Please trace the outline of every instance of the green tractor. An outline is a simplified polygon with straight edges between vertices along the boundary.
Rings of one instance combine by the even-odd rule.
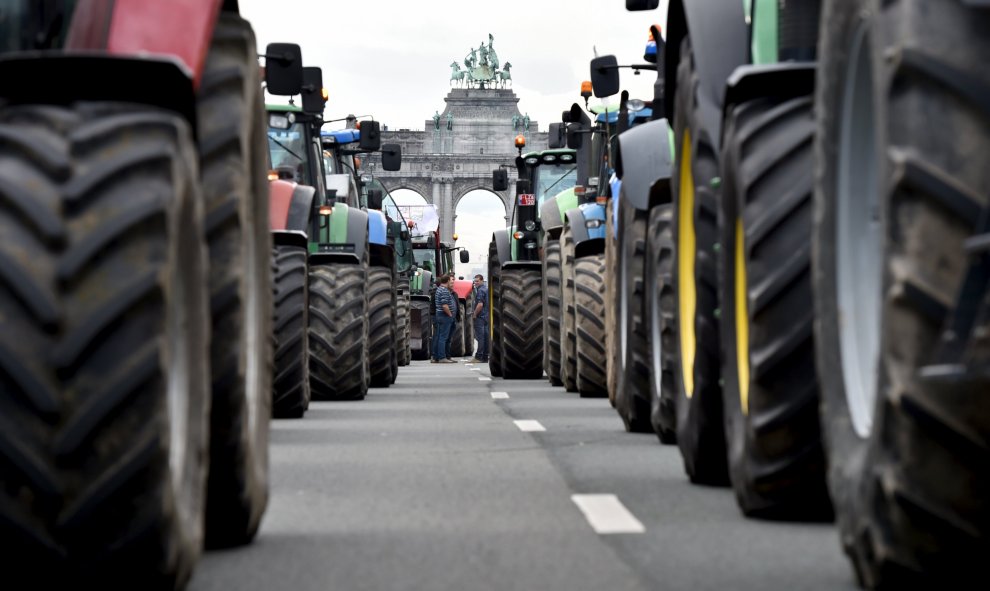
[[[740,508],[748,515],[823,517],[835,510],[844,548],[864,587],[895,588],[960,584],[980,575],[981,558],[990,554],[990,471],[986,469],[990,412],[986,366],[987,212],[990,182],[982,156],[990,145],[985,93],[990,77],[982,62],[990,49],[990,13],[981,2],[916,0],[829,0],[783,3],[766,0],[730,3],[671,0],[668,16],[665,110],[674,125],[677,154],[672,195],[674,214],[675,366],[679,444],[692,481],[732,482]],[[658,2],[627,0],[628,8],[654,8]]]
[[[489,282],[490,338],[489,368],[492,375],[512,379],[531,379],[543,377],[545,365],[545,351],[560,347],[549,340],[554,334],[544,332],[550,316],[544,315],[544,301],[548,293],[558,293],[559,277],[556,266],[547,267],[542,245],[540,209],[548,199],[574,186],[577,175],[574,150],[563,148],[550,149],[523,154],[526,139],[520,135],[514,141],[520,155],[514,160],[517,173],[516,198],[510,226],[494,233],[489,248],[488,273]],[[508,170],[501,168],[493,172],[493,191],[508,190]],[[560,300],[547,300],[547,314],[560,314]]]
[[[383,149],[383,167],[398,169],[398,146],[381,147],[377,121],[364,122],[364,130],[356,132],[358,147],[333,149],[331,158],[324,158],[326,147],[321,134],[326,97],[319,68],[305,68],[306,77],[301,107],[290,105],[269,105],[269,150],[274,176],[316,188],[310,208],[299,207],[296,212],[305,227],[308,271],[307,294],[307,326],[309,382],[312,398],[327,400],[350,400],[364,398],[370,385],[385,386],[393,381],[396,364],[392,345],[382,351],[369,345],[369,319],[373,311],[376,318],[385,316],[388,329],[393,325],[394,303],[393,257],[387,251],[386,224],[381,213],[362,210],[360,180],[357,175],[353,154]],[[298,364],[298,358],[286,355],[290,363]],[[368,297],[383,292],[385,297]]]
[[[411,299],[409,316],[411,353],[412,359],[423,360],[431,358],[433,336],[433,296],[438,278],[447,273],[454,273],[453,252],[460,249],[440,240],[439,219],[434,205],[412,206],[407,205],[400,208],[409,214],[409,224],[413,232],[412,244],[415,261],[413,271],[409,279],[409,290]],[[458,330],[451,334],[451,353],[453,357],[465,355],[473,339],[473,326],[467,319],[467,307],[472,300],[470,296],[472,286],[470,281],[455,279],[454,291],[458,299]],[[469,253],[461,249],[460,260],[463,264],[469,262]]]

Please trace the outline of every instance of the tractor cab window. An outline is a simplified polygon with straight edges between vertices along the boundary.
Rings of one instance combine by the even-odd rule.
[[[435,275],[437,274],[436,267],[436,259],[434,250],[431,248],[427,248],[423,249],[414,249],[414,256],[417,266],[423,269],[428,270]]]
[[[305,130],[302,123],[294,123],[286,129],[269,127],[268,134],[269,153],[272,169],[278,174],[281,179],[290,180],[303,184],[311,184],[306,181],[309,157],[309,149],[305,140]]]
[[[541,164],[536,171],[536,191],[537,205],[541,206],[545,199],[554,197],[561,192],[576,186],[576,164]]]

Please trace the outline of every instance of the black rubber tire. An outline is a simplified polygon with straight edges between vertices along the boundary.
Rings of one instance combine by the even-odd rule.
[[[371,386],[377,388],[388,387],[392,382],[393,375],[392,358],[395,346],[392,318],[394,307],[392,303],[394,293],[393,288],[392,272],[390,268],[374,266],[368,269],[368,343]]]
[[[428,300],[414,299],[410,303],[410,310],[417,310],[417,314],[420,325],[420,333],[421,337],[420,341],[421,347],[416,349],[411,349],[411,360],[426,360],[432,357],[431,341],[432,325],[431,317],[429,313],[430,307],[430,303]],[[412,322],[413,316],[410,312],[410,322]]]
[[[618,323],[617,318],[620,305],[619,297],[621,292],[617,284],[618,270],[617,266],[619,243],[616,237],[618,218],[614,215],[615,203],[613,196],[606,205],[606,235],[605,240],[606,280],[606,307],[605,312],[606,334],[606,361],[608,398],[612,407],[616,409],[616,395],[618,388],[620,365],[618,354]]]
[[[985,579],[986,559],[990,554],[990,457],[987,435],[990,431],[989,380],[983,368],[987,367],[986,292],[980,296],[980,316],[960,364],[931,366],[944,336],[969,260],[965,247],[988,203],[990,171],[984,158],[972,156],[990,152],[990,114],[983,91],[990,83],[985,57],[990,53],[990,13],[951,2],[904,0],[889,2],[837,1],[825,2],[816,101],[816,173],[813,263],[816,311],[817,363],[822,382],[825,441],[830,462],[829,482],[843,546],[863,587],[886,589],[970,588]],[[841,321],[838,298],[837,207],[841,196],[837,180],[843,99],[849,88],[847,74],[860,24],[868,25],[870,54],[865,57],[873,72],[872,99],[876,112],[861,112],[876,124],[877,140],[873,152],[880,165],[878,207],[882,217],[878,261],[883,280],[879,304],[879,352],[876,376],[877,395],[869,434],[861,437],[853,430],[840,347]]]
[[[672,283],[674,255],[672,207],[669,203],[651,207],[647,230],[646,303],[645,312],[648,319],[647,326],[650,351],[650,423],[662,444],[676,444],[676,400],[674,378],[676,367],[676,343],[673,328],[676,303],[676,297]]]
[[[722,215],[720,262],[723,400],[730,475],[739,508],[750,517],[831,520],[832,512],[825,480],[825,461],[819,426],[819,387],[814,365],[812,290],[810,265],[813,169],[812,148],[814,129],[811,96],[784,99],[764,97],[735,106],[726,119],[721,159]],[[739,352],[737,329],[740,311],[744,313],[748,348]],[[742,284],[737,282],[739,272],[745,272],[745,310],[739,310]],[[747,383],[742,390],[739,359],[745,358]],[[744,234],[737,237],[737,219]],[[739,239],[743,246],[741,254],[737,248]],[[741,392],[746,392],[745,410]]]
[[[563,386],[567,392],[577,392],[577,370],[576,345],[574,292],[575,290],[574,273],[575,262],[573,236],[569,226],[565,226],[560,238],[560,283],[561,287],[560,330],[560,378]]]
[[[620,199],[619,210],[619,224],[620,248],[616,262],[617,274],[613,280],[617,283],[619,307],[616,312],[617,330],[616,356],[619,367],[615,398],[617,410],[628,432],[652,433],[649,373],[650,369],[645,304],[645,273],[647,214],[629,206],[629,199]]]
[[[501,289],[502,285],[501,278],[501,269],[494,240],[489,246],[489,263],[488,267],[489,287],[489,309],[491,314],[490,337],[489,371],[492,377],[503,377],[503,342]]]
[[[464,300],[458,299],[458,316],[456,322],[452,328],[450,334],[450,347],[449,345],[450,358],[462,358],[465,356],[466,344],[464,337],[463,325],[464,321]]]
[[[562,386],[561,369],[561,252],[559,239],[547,239],[544,244],[543,278],[544,316],[544,369],[552,386]]]
[[[308,354],[308,251],[304,246],[280,245],[273,248],[275,299],[275,321],[274,332],[276,340],[275,365],[275,376],[273,386],[273,416],[277,418],[302,418],[311,400]]]
[[[718,303],[715,245],[718,239],[717,217],[717,198],[711,183],[718,173],[718,160],[715,148],[717,138],[709,138],[702,125],[698,95],[701,82],[696,72],[690,36],[682,40],[675,99],[675,164],[673,172],[674,230],[675,258],[673,278],[677,300],[675,325],[677,333],[677,368],[675,372],[677,424],[677,439],[686,472],[692,482],[700,484],[729,485],[721,392],[719,384],[720,358],[719,326],[715,313]],[[681,226],[692,228],[696,239],[694,256],[679,252]],[[692,264],[693,270],[686,268],[683,272],[695,286],[695,299],[689,302],[681,293],[682,260]],[[692,206],[682,211],[681,201],[691,194],[681,188],[682,167],[684,176],[690,176],[694,189]],[[682,326],[693,327],[695,339],[692,351],[686,351]],[[690,136],[691,161],[684,161],[686,133]],[[681,317],[684,305],[694,305],[693,317]],[[693,369],[686,367],[693,355]],[[684,383],[688,377],[693,384]]]
[[[168,111],[118,103],[75,103],[72,107],[26,106],[0,108],[0,269],[0,475],[0,545],[4,553],[4,576],[14,587],[30,580],[30,588],[48,589],[78,587],[178,589],[186,583],[201,553],[207,470],[209,405],[209,324],[206,249],[196,153],[189,124]],[[183,441],[187,456],[173,475],[169,456],[178,435]],[[185,427],[174,425],[170,400],[186,408]]]
[[[462,332],[465,345],[464,357],[472,356],[476,351],[476,347],[474,331],[474,326],[473,313],[475,292],[473,288],[465,302],[464,317]]]
[[[398,337],[397,356],[397,362],[400,367],[409,365],[411,359],[410,342],[410,297],[408,289],[398,290],[396,299],[397,307],[396,320]],[[405,278],[400,277],[399,282]],[[408,278],[404,281],[408,284]]]
[[[542,299],[539,292],[541,288],[541,268],[535,267],[511,267],[500,271],[500,299],[502,311],[501,316],[503,378],[508,379],[537,379],[542,377]]]
[[[362,264],[338,263],[311,267],[309,288],[310,308],[310,368],[312,396],[316,400],[359,400],[365,398],[369,387],[368,308],[367,288],[369,271],[366,258]]]
[[[575,279],[576,357],[577,388],[582,398],[594,398],[607,397],[607,378],[604,311],[605,307],[605,254],[597,254],[577,259],[573,274]]]
[[[269,478],[268,446],[272,399],[273,363],[273,300],[270,258],[271,238],[268,221],[267,130],[256,52],[256,39],[250,24],[235,14],[221,13],[215,28],[197,96],[197,117],[201,175],[206,211],[206,232],[210,255],[211,352],[212,392],[210,466],[208,482],[206,540],[208,547],[226,547],[248,543],[255,536],[268,502]]]

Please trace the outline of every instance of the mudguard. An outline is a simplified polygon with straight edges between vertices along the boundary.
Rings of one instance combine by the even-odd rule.
[[[603,206],[592,203],[586,203],[567,212],[567,216],[574,241],[575,259],[604,252],[606,231],[605,224],[605,210]]]
[[[270,229],[274,231],[287,231],[307,233],[316,189],[313,187],[282,180],[277,180],[269,183],[269,213]]]
[[[506,229],[507,230],[499,230],[493,233],[493,241],[496,247],[497,261],[500,266],[504,266],[507,262],[511,261],[511,247],[509,234],[510,230]]]
[[[541,207],[541,212],[540,223],[546,233],[552,238],[558,238],[565,224],[566,212],[578,206],[577,196],[572,187],[551,198],[546,200]]]
[[[670,127],[666,120],[659,119],[632,128],[618,136],[618,147],[616,157],[616,174],[622,180],[621,191],[613,194],[613,215],[618,212],[618,199],[627,199],[629,205],[638,210],[645,211],[650,208],[650,189],[660,179],[669,179],[673,167],[674,155],[671,150],[670,135]]]
[[[783,98],[791,98],[810,95],[814,93],[816,68],[816,62],[788,62],[766,65],[746,65],[736,68],[727,81],[722,116],[726,115],[734,105],[756,98],[766,96],[770,92]]]
[[[0,95],[5,105],[27,104],[68,105],[78,101],[108,101],[142,104],[174,111],[188,121],[194,134],[196,133],[196,97],[193,81],[176,60],[148,57],[112,57],[105,55],[40,52],[20,52],[4,55],[0,60],[0,80],[31,80],[30,84],[3,84]],[[86,83],[72,85],[70,93],[66,91],[66,80],[76,80],[81,72],[86,72]]]
[[[368,216],[365,212],[342,203],[336,203],[330,216],[329,243],[311,243],[311,250],[310,261],[314,264],[319,264],[325,262],[335,262],[360,263],[364,258],[367,241],[368,225]]]
[[[381,211],[375,210],[369,210],[365,212],[368,214],[368,238],[369,244],[383,245],[387,245],[387,221],[385,216]]]
[[[680,48],[683,38],[688,35],[693,39],[692,48],[697,73],[700,79],[699,96],[699,106],[701,121],[713,142],[721,138],[722,110],[725,82],[736,68],[750,61],[749,33],[745,18],[744,3],[739,1],[727,2],[720,0],[671,0],[668,8],[665,56],[665,113],[668,120],[673,121],[674,100],[677,93],[677,69],[680,58]],[[717,43],[710,42],[717,39]]]

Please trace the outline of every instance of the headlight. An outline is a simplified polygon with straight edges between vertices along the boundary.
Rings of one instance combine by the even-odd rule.
[[[557,157],[552,154],[548,154],[550,155],[546,155],[543,157],[543,161],[547,163],[552,163],[556,161]]]
[[[269,127],[276,129],[288,129],[291,125],[291,123],[288,116],[279,114],[269,114]]]
[[[530,157],[530,158],[525,159],[525,163],[531,165],[536,164],[539,162],[538,158],[534,157]]]
[[[528,242],[524,243],[524,248],[527,249],[535,249],[536,247],[536,242],[534,241],[530,241],[532,242]]]
[[[602,221],[598,219],[589,219],[585,221],[586,228],[593,229],[598,228],[602,225]]]
[[[528,231],[532,232],[536,229],[536,225],[535,221],[531,220],[527,220],[524,224],[524,228]]]
[[[573,160],[574,159],[573,155],[569,154],[563,154],[558,158],[563,162],[569,162]]]

